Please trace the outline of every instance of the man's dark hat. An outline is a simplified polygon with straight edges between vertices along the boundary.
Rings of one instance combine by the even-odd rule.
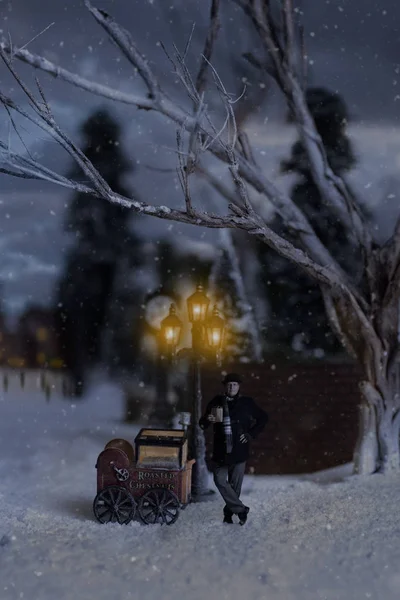
[[[233,382],[242,383],[242,379],[238,374],[234,373],[228,373],[224,378],[222,381],[223,384],[228,384],[226,383]]]

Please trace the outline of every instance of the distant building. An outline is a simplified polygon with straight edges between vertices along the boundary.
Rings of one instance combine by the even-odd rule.
[[[51,310],[33,307],[28,309],[20,318],[16,329],[10,330],[6,327],[4,319],[0,319],[0,364],[18,368],[49,368],[58,369],[63,367],[63,360],[59,357],[58,346],[53,314]]]
[[[20,342],[20,346],[25,363],[28,368],[37,367],[55,368],[58,369],[64,367],[64,362],[59,356],[54,313],[47,309],[36,307],[31,307],[20,317],[17,335]]]
[[[54,314],[48,309],[37,307],[29,307],[19,319],[17,328],[13,330],[7,328],[4,319],[0,313],[0,373],[4,390],[11,391],[16,385],[29,391],[35,389],[42,389],[49,397],[52,390],[62,391],[63,395],[71,395],[70,375],[65,368],[64,362],[59,354]]]

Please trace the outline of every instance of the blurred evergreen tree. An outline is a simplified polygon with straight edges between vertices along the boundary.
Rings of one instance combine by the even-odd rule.
[[[155,247],[155,260],[157,272],[158,285],[155,293],[169,296],[178,300],[177,293],[183,282],[189,282],[193,284],[193,288],[200,283],[206,287],[212,263],[211,257],[203,257],[197,252],[188,248],[183,247],[181,248],[168,239],[158,241]]]
[[[221,316],[226,320],[226,326],[224,338],[224,351],[225,359],[234,361],[239,358],[244,362],[260,359],[256,354],[254,346],[254,332],[250,329],[253,323],[249,319],[249,311],[254,309],[250,306],[247,296],[239,295],[239,290],[246,290],[243,275],[244,266],[239,264],[239,258],[236,252],[234,242],[229,231],[227,239],[219,243],[216,259],[213,264],[210,281],[215,298],[221,311]],[[258,351],[262,354],[262,348]]]
[[[85,369],[101,359],[102,336],[109,323],[111,301],[114,295],[117,273],[123,259],[126,269],[137,263],[139,240],[132,233],[128,224],[133,212],[114,203],[102,201],[79,192],[73,198],[69,207],[65,223],[66,230],[74,235],[74,241],[67,257],[65,271],[58,285],[57,312],[61,350],[67,365],[73,373],[77,395],[83,393]],[[81,132],[85,140],[83,151],[115,192],[127,196],[132,195],[123,184],[123,178],[132,169],[132,165],[123,152],[120,141],[121,133],[120,126],[107,110],[101,109],[94,112],[82,125]],[[78,167],[69,175],[76,180],[84,182],[86,177]]]
[[[0,333],[4,333],[7,327],[6,322],[4,307],[3,297],[4,291],[3,285],[4,284],[0,283]]]
[[[265,333],[268,340],[277,349],[280,345],[284,350],[290,347],[296,351],[320,356],[324,353],[332,354],[341,350],[341,346],[331,331],[326,318],[321,291],[317,284],[298,268],[266,246],[259,243],[259,255],[262,266],[262,284],[270,305],[270,314]],[[358,277],[361,255],[347,231],[331,208],[322,201],[318,190],[313,181],[308,157],[301,141],[296,141],[293,146],[290,158],[282,162],[281,167],[283,173],[298,175],[298,180],[292,189],[291,198],[305,214],[318,236],[341,266],[353,277]],[[351,143],[346,134],[346,125],[348,121],[348,110],[343,100],[339,95],[324,88],[309,88],[306,94],[307,103],[324,146],[329,164],[335,174],[342,176],[354,166],[356,162]],[[273,230],[284,235],[295,243],[300,244],[295,233],[286,229],[281,219],[277,214],[271,224]],[[354,198],[365,215],[369,218],[369,212]]]

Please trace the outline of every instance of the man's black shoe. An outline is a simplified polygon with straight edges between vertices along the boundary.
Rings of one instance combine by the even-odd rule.
[[[238,513],[239,523],[240,525],[244,525],[246,523],[248,514],[250,509],[249,507],[245,507],[245,511]]]
[[[226,523],[233,524],[233,519],[232,521],[233,513],[226,507],[225,506],[224,512],[224,516],[223,523]]]
[[[229,515],[225,514],[224,516],[223,523],[233,524],[233,520],[231,515]]]

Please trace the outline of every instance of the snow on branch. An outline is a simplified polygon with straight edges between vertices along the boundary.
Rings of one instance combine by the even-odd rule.
[[[41,56],[33,53],[25,49],[20,49],[14,46],[11,48],[10,44],[3,40],[0,43],[0,48],[7,54],[48,74],[57,79],[63,80],[66,82],[91,93],[113,101],[135,106],[147,110],[155,109],[153,100],[133,94],[126,93],[88,79],[61,67]]]
[[[15,164],[15,170],[11,166],[7,172],[13,175],[13,170],[28,177],[51,181],[57,184],[66,185],[78,191],[90,194],[97,198],[113,202],[132,209],[140,213],[179,222],[212,228],[234,228],[241,229],[259,237],[283,256],[295,262],[312,276],[328,285],[345,288],[344,284],[335,272],[330,267],[323,267],[314,263],[304,252],[298,249],[275,233],[266,225],[258,215],[254,214],[250,216],[227,215],[223,216],[192,210],[190,214],[186,211],[177,210],[164,206],[155,206],[142,202],[136,201],[113,192],[100,176],[94,166],[59,127],[52,118],[48,117],[46,111],[37,109],[44,123],[34,118],[8,98],[0,93],[0,101],[52,135],[66,150],[70,155],[84,170],[92,186],[86,186],[65,178],[63,180],[57,175],[51,177],[51,172],[36,164],[33,160],[25,159],[18,159]],[[13,156],[10,152],[8,162],[13,164]]]
[[[224,128],[218,129],[213,123],[193,81],[185,64],[185,55],[181,55],[175,46],[176,69],[185,88],[197,105],[195,114],[189,114],[171,102],[160,88],[146,61],[134,45],[130,35],[105,13],[95,8],[87,1],[87,7],[139,72],[148,88],[150,97],[138,101],[138,106],[155,110],[174,120],[182,128],[181,141],[185,131],[193,135],[192,140],[204,144],[199,150],[209,150],[228,165],[241,202],[228,205],[233,214],[222,216],[195,210],[190,198],[186,198],[186,211],[176,210],[163,206],[154,206],[115,194],[83,153],[57,124],[39,86],[40,102],[18,76],[10,59],[10,48],[3,43],[0,48],[1,57],[28,98],[37,117],[33,117],[4,94],[0,94],[0,102],[10,110],[17,112],[48,133],[64,148],[83,170],[89,181],[89,185],[83,187],[73,181],[54,176],[39,165],[16,161],[13,168],[13,158],[11,154],[7,157],[10,174],[35,177],[69,187],[92,194],[98,198],[128,206],[138,212],[180,222],[214,228],[239,228],[257,236],[283,256],[297,264],[312,277],[321,283],[338,288],[350,294],[362,304],[364,300],[348,280],[329,252],[316,235],[306,217],[288,196],[279,191],[264,175],[260,168],[236,150],[237,132],[235,116],[231,105],[235,102],[226,90],[218,74],[205,54],[203,59],[212,71],[214,82],[224,103],[228,119],[230,134],[227,141],[222,140]],[[298,232],[299,242],[307,251],[297,248],[270,229],[262,218],[252,209],[248,196],[245,181],[270,199],[284,219]],[[61,71],[40,57],[35,57],[26,50],[12,49],[12,58],[19,58],[57,76]],[[81,87],[82,80],[63,71],[64,78]],[[95,93],[101,93],[99,87],[85,80],[83,87],[91,92],[94,85]],[[187,165],[181,164],[181,173],[187,177]],[[198,149],[193,143],[190,149],[195,156]],[[134,97],[129,101],[135,103]]]
[[[57,65],[38,55],[32,53],[25,49],[21,50],[13,46],[12,51],[13,58],[18,59],[55,77],[63,80],[81,89],[117,102],[135,106],[140,109],[153,110],[172,120],[181,127],[185,123],[186,130],[190,132],[194,130],[196,126],[195,118],[175,104],[161,90],[157,100],[138,95],[125,93],[82,77]],[[333,257],[316,235],[306,217],[290,198],[289,196],[283,193],[269,180],[265,176],[262,170],[245,156],[235,151],[240,174],[248,184],[270,200],[284,221],[290,221],[292,229],[298,232],[299,242],[307,251],[314,260],[324,265],[331,265],[340,273],[340,269]],[[226,152],[213,143],[208,149],[215,156],[222,161],[227,162]],[[0,46],[5,53],[10,54],[11,50],[10,45],[3,40]],[[118,26],[114,21],[114,27]]]
[[[293,0],[281,0],[282,22],[278,24],[272,14],[270,2],[263,0],[231,0],[241,7],[250,18],[258,34],[267,56],[272,64],[272,70],[268,67],[267,73],[273,76],[287,100],[289,108],[293,113],[303,144],[308,156],[312,175],[323,201],[333,207],[351,235],[355,234],[357,240],[364,252],[366,263],[373,260],[371,249],[372,239],[366,222],[360,209],[354,200],[342,178],[335,174],[329,165],[324,147],[306,103],[304,91],[297,68],[299,49],[304,56],[304,50],[296,40],[294,20]],[[257,61],[259,68],[263,71],[265,62]]]
[[[107,13],[103,10],[98,9],[91,4],[89,0],[84,0],[85,5],[96,20],[105,30],[131,64],[137,69],[139,74],[147,86],[149,93],[149,98],[157,101],[159,97],[159,86],[156,78],[150,68],[146,59],[138,50],[130,33],[120,25]]]

